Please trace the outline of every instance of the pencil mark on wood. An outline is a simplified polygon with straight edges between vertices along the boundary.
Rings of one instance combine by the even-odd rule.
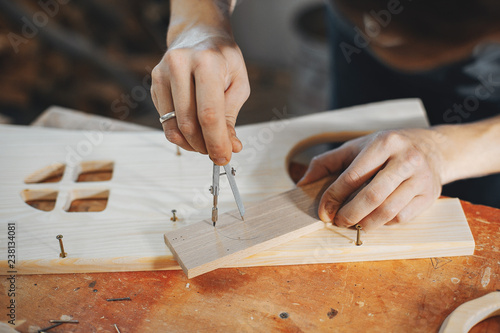
[[[451,262],[452,262],[452,260],[447,258],[430,258],[431,262],[434,269],[438,269],[446,265]]]

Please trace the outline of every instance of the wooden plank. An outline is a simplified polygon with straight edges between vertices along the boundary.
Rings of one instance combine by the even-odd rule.
[[[237,209],[221,216],[218,227],[214,228],[208,219],[165,234],[165,242],[188,277],[188,279],[221,267],[269,266],[286,265],[291,257],[301,257],[304,264],[422,258],[442,256],[473,255],[474,242],[458,199],[440,199],[432,207],[408,224],[385,226],[369,233],[362,233],[363,246],[355,246],[356,231],[352,229],[340,228],[320,222],[316,214],[318,196],[322,191],[325,180],[302,188],[298,188],[258,203],[251,204],[248,208],[248,220],[240,221]]]
[[[466,219],[458,199],[454,198],[448,199],[439,199],[427,210],[410,222],[405,224],[386,225],[369,233],[362,232],[363,246],[355,246],[356,233],[354,229],[340,228],[327,223],[324,228],[266,251],[251,256],[233,263],[230,267],[257,266],[269,266],[286,265],[291,258],[302,258],[301,264],[331,263],[369,261],[439,257],[447,257],[473,254],[475,245]]]
[[[212,164],[208,158],[200,154],[183,151],[181,156],[176,155],[176,146],[166,141],[161,131],[112,133],[103,129],[75,131],[2,125],[0,131],[0,225],[3,231],[9,222],[15,222],[18,260],[16,267],[18,274],[37,274],[175,269],[179,267],[165,244],[163,235],[167,232],[210,218],[212,201],[208,188],[211,182]],[[373,104],[290,119],[239,127],[236,131],[244,144],[243,152],[234,155],[231,164],[238,170],[236,179],[245,206],[295,188],[287,172],[287,157],[306,140],[321,133],[358,132],[407,127],[426,127],[427,123],[421,103],[415,99]],[[318,250],[318,244],[335,244],[340,241],[337,233],[324,234],[322,229],[296,240],[265,251],[234,263],[240,266],[251,265],[298,264],[310,261]],[[444,253],[467,254],[471,252],[471,239],[458,230],[468,226],[460,226],[438,232],[453,233],[445,248],[437,247],[428,251],[429,256],[438,256]],[[77,182],[78,175],[84,169],[81,164],[93,161],[112,161],[114,166],[110,181]],[[106,208],[100,212],[68,212],[72,201],[86,195],[98,197],[109,191]],[[34,184],[25,184],[25,178],[48,166],[65,164],[63,175],[58,182]],[[32,194],[23,197],[32,198],[45,194],[56,197],[54,208],[48,212],[35,209],[24,202],[22,195],[26,189]],[[223,178],[219,200],[219,212],[228,212],[235,208],[234,198],[228,185]],[[7,243],[0,240],[0,274],[7,271]],[[380,257],[391,258],[390,250],[399,249],[392,243],[390,227],[384,252]],[[63,233],[67,258],[59,259],[59,246],[55,237]],[[179,220],[175,223],[170,220],[172,209],[176,209]],[[336,261],[335,257],[327,256],[318,259]],[[303,238],[313,237],[311,242],[302,243]],[[469,242],[466,250],[463,246],[464,240]],[[426,243],[422,236],[418,241]]]
[[[488,318],[500,315],[500,291],[492,292],[477,299],[464,303],[454,310],[445,320],[440,328],[439,333],[454,333],[458,332],[465,333],[469,332],[476,324]]]
[[[324,186],[324,180],[301,188],[294,189],[264,201],[251,204],[246,207],[245,221],[242,221],[237,212],[233,211],[222,215],[214,228],[211,220],[205,220],[165,234],[165,242],[188,277],[191,278],[218,268],[229,265],[238,260],[292,240],[320,229],[324,227],[324,223],[317,218],[318,195]]]
[[[80,320],[80,325],[62,326],[75,333],[111,330],[115,322],[122,332],[187,332],[212,331],[245,332],[250,330],[260,332],[416,332],[437,332],[446,317],[461,304],[500,289],[499,241],[500,237],[500,210],[461,201],[477,245],[474,255],[460,257],[326,264],[259,267],[244,267],[220,269],[189,280],[182,271],[119,272],[113,273],[30,275],[16,276],[16,304],[23,305],[16,308],[16,330],[27,333],[30,326],[47,327],[47,318],[58,318],[62,315],[70,315]],[[500,316],[479,323],[470,332],[500,332]],[[105,298],[130,296],[133,301],[125,303],[106,303]],[[288,314],[287,320],[279,317],[284,311]]]
[[[140,125],[123,121],[83,112],[58,106],[51,106],[38,116],[31,124],[31,126],[36,127],[62,128],[67,130],[71,129],[84,130],[119,131],[150,131],[154,130],[153,128]]]

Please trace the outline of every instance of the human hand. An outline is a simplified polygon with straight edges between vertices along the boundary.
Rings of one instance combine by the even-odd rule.
[[[336,149],[325,153],[314,158],[304,176],[297,185],[301,186],[331,175],[340,175],[322,195],[318,211],[320,219],[326,222],[332,221],[336,226],[349,227],[359,223],[367,232],[387,223],[408,222],[431,205],[439,197],[443,181],[443,173],[445,161],[443,150],[446,140],[440,132],[430,129],[409,129],[379,132],[349,141]]]
[[[164,134],[169,141],[187,150],[208,154],[215,164],[224,165],[230,161],[232,152],[236,153],[242,149],[242,145],[235,132],[236,119],[240,109],[249,96],[250,90],[245,64],[240,50],[227,30],[199,24],[182,29],[170,29],[168,37],[168,50],[160,62],[152,71],[152,83],[151,92],[154,103],[160,115],[176,110],[176,117],[163,123]]]

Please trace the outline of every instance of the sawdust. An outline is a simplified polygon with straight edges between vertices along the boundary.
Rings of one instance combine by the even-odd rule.
[[[491,268],[489,267],[487,267],[484,272],[481,280],[481,284],[483,288],[486,288],[490,281],[491,272]]]

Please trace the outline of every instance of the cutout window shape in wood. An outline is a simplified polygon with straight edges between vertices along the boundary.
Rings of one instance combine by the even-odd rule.
[[[24,179],[25,184],[48,183],[54,183],[59,182],[62,178],[63,174],[65,170],[65,164],[59,163],[54,163],[50,165],[35,171]]]
[[[58,191],[51,189],[26,189],[21,192],[21,196],[25,203],[31,206],[36,209],[44,211],[52,211],[55,207]]]
[[[67,212],[101,212],[106,208],[110,191],[107,189],[81,189],[75,184],[76,188],[69,193],[69,198],[63,209]],[[80,163],[75,171],[73,180],[76,182],[86,182],[107,181],[111,180],[114,166],[114,162],[107,160],[101,160],[97,161],[85,161]],[[26,189],[21,192],[22,199],[29,205],[36,209],[44,211],[51,211],[55,208],[58,191],[51,189]],[[54,163],[32,173],[24,180],[26,184],[53,183],[61,181],[67,165],[60,163]]]
[[[111,180],[113,173],[114,165],[114,161],[104,160],[99,161],[87,161],[81,162],[76,172],[77,176],[75,176],[76,182],[88,182],[107,181]]]
[[[288,173],[291,179],[296,183],[301,179],[313,157],[337,148],[347,141],[369,134],[371,132],[354,132],[323,133],[305,139],[296,144],[290,151],[286,159],[286,164],[288,169]]]
[[[71,191],[67,205],[66,203],[65,210],[68,212],[101,212],[106,208],[109,196],[110,191],[106,189],[79,189]]]

